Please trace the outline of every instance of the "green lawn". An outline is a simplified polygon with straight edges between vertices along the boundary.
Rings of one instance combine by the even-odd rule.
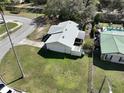
[[[11,22],[9,22],[7,23],[8,29],[11,29],[17,26],[18,26],[18,24]],[[0,24],[0,35],[6,32],[6,30],[4,24]]]
[[[87,88],[88,70],[89,58],[86,56],[79,58],[72,57],[68,55],[57,53],[49,51],[41,50],[38,48],[27,46],[17,46],[16,49],[18,54],[23,68],[25,73],[25,78],[23,79],[10,84],[10,86],[12,86],[15,88],[30,92],[31,93],[87,93]],[[9,83],[16,79],[20,76],[20,73],[14,57],[12,51],[8,52],[10,53],[7,53],[3,60],[1,62],[0,69],[0,73],[3,74],[3,77],[6,82]]]
[[[94,87],[97,92],[99,91],[105,76],[106,75],[110,82],[110,84],[112,87],[112,89],[113,93],[124,93],[124,71],[123,73],[124,69],[124,65],[120,64],[116,64],[108,62],[101,61],[96,58],[94,60],[95,67],[94,76]],[[107,80],[105,80],[105,83],[103,85],[102,92],[100,93],[108,93],[109,90]]]

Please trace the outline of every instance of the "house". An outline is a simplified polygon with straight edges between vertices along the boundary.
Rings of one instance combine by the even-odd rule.
[[[101,31],[100,38],[101,53],[101,59],[103,60],[117,63],[124,64],[124,30],[123,28],[117,29],[112,29],[108,28],[110,29],[105,29],[102,33]]]
[[[76,56],[80,56],[84,53],[82,48],[82,44],[85,36],[85,32],[80,30],[79,31],[78,24],[72,21],[65,21],[67,22],[58,23],[60,24],[51,26],[48,32],[48,36],[49,35],[51,36],[46,40],[45,44],[47,49],[50,50],[63,53],[70,54]]]
[[[24,0],[12,0],[16,3],[24,3],[26,1]]]

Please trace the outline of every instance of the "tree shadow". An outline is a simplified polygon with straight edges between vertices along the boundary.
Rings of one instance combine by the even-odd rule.
[[[38,17],[37,17],[33,19],[33,23],[35,23],[38,28],[38,26],[42,26],[48,23],[46,23],[46,18],[44,16],[40,16]]]
[[[49,50],[46,49],[45,46],[39,50],[38,53],[39,55],[45,58],[56,59],[65,59],[63,58],[74,59],[75,60],[79,58],[82,58],[82,55],[81,57],[73,56],[68,54],[56,52]]]
[[[98,53],[99,54],[94,53],[93,60],[93,64],[98,67],[103,68],[101,69],[107,70],[120,71],[124,71],[124,64],[119,64],[106,61],[101,60],[100,58],[100,54]]]

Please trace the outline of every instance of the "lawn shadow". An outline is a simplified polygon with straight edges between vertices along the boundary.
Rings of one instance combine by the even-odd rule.
[[[82,58],[82,57],[73,56],[68,54],[56,52],[49,50],[48,50],[44,47],[42,48],[38,51],[38,53],[39,55],[45,58],[56,59],[62,59],[67,58],[77,60],[75,59]]]
[[[15,82],[20,80],[24,78],[23,77],[19,77],[19,78],[12,81],[6,84],[7,85],[11,85],[9,84],[15,83]]]
[[[98,67],[103,68],[101,69],[107,70],[120,71],[124,71],[124,64],[119,64],[106,61],[101,60],[100,58],[100,54],[94,54],[93,59],[93,64]]]

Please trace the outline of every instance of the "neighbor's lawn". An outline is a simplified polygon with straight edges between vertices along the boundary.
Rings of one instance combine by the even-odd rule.
[[[88,70],[89,58],[86,56],[77,59],[72,57],[71,56],[53,52],[47,52],[43,50],[42,50],[39,52],[40,49],[38,48],[27,46],[18,46],[20,47],[16,47],[17,52],[19,56],[23,69],[25,73],[25,78],[21,80],[15,82],[9,85],[12,86],[15,88],[27,91],[30,93],[87,93],[87,88]],[[13,55],[12,51],[8,52],[10,53],[7,53],[3,60],[1,62],[0,68],[0,72],[1,74],[4,73],[3,76],[7,83],[11,82],[16,79],[20,76],[20,73],[17,64]]]
[[[11,29],[19,25],[16,25],[18,24],[11,22],[9,22],[7,23],[8,29]],[[6,33],[6,30],[4,24],[0,24],[0,35],[4,33],[5,31]]]
[[[124,93],[124,71],[123,73],[124,69],[124,65],[120,64],[115,64],[108,62],[104,62],[99,60],[95,58],[94,61],[95,70],[94,73],[94,88],[97,92],[98,93],[98,91],[100,91],[100,87],[101,88],[101,93],[109,93],[108,90],[109,92],[108,83],[106,79],[103,85],[103,88],[102,89],[101,86],[102,88],[102,84],[105,76],[106,75],[110,82],[110,84],[112,87],[112,89],[113,93]]]

